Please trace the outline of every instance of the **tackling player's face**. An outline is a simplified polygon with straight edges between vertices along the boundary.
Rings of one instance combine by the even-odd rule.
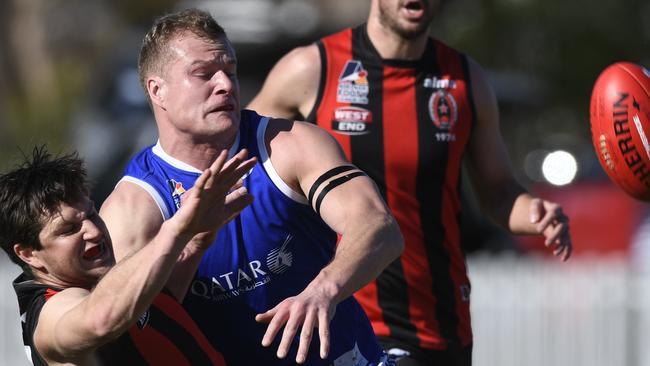
[[[73,204],[62,203],[57,211],[48,217],[44,217],[44,226],[39,235],[41,249],[32,251],[33,262],[29,264],[35,267],[35,275],[43,282],[62,287],[68,287],[72,286],[90,288],[109,270],[114,263],[112,248],[106,227],[96,211],[93,202],[84,197]]]
[[[215,135],[234,135],[239,125],[240,112],[239,85],[236,74],[237,66],[235,52],[227,38],[223,37],[217,41],[207,40],[187,32],[172,39],[169,44],[171,57],[164,68],[163,103],[166,114],[176,130],[190,135],[195,139],[199,138],[214,139]]]
[[[376,0],[378,3],[378,10],[379,20],[382,25],[403,38],[408,39],[414,39],[426,33],[433,19],[434,14],[439,5],[440,0]]]

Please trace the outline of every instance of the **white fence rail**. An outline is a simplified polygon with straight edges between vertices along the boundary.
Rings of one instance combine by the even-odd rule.
[[[567,263],[562,263],[530,257],[524,258],[479,256],[471,259],[469,264],[472,283],[472,312],[475,337],[474,366],[650,366],[650,332],[649,270],[645,275],[621,258],[609,258],[573,259]]]
[[[475,337],[474,366],[650,366],[650,269],[643,274],[621,258],[575,258],[565,264],[533,257],[487,256],[480,255],[469,259],[470,276],[472,281],[472,313]],[[11,264],[3,253],[0,257],[0,365],[24,366],[29,364],[23,351],[15,296],[10,284],[19,269]]]

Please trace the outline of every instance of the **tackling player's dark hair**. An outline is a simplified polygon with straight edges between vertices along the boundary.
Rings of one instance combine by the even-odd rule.
[[[12,247],[16,244],[34,249],[41,249],[39,234],[49,217],[58,211],[62,203],[71,204],[82,197],[88,194],[87,175],[83,161],[79,158],[77,153],[54,157],[48,152],[44,145],[33,149],[31,157],[24,156],[24,162],[12,170],[0,176],[0,245],[12,261],[22,267],[24,271],[29,272],[29,266],[16,255]]]

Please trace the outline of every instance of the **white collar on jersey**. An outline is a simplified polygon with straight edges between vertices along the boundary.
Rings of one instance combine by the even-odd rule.
[[[201,173],[203,171],[191,165],[177,159],[166,153],[163,149],[160,143],[159,139],[156,144],[152,148],[152,152],[166,162],[176,168],[190,172],[197,173]],[[228,152],[228,158],[233,157],[237,153],[239,149],[240,137],[240,131],[238,130],[235,140]]]

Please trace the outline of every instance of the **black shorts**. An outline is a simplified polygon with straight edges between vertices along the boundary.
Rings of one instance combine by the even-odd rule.
[[[379,338],[380,343],[388,354],[392,356],[396,361],[397,366],[472,366],[472,344],[462,348],[456,347],[446,350],[433,350],[417,348],[398,342],[388,338]]]

